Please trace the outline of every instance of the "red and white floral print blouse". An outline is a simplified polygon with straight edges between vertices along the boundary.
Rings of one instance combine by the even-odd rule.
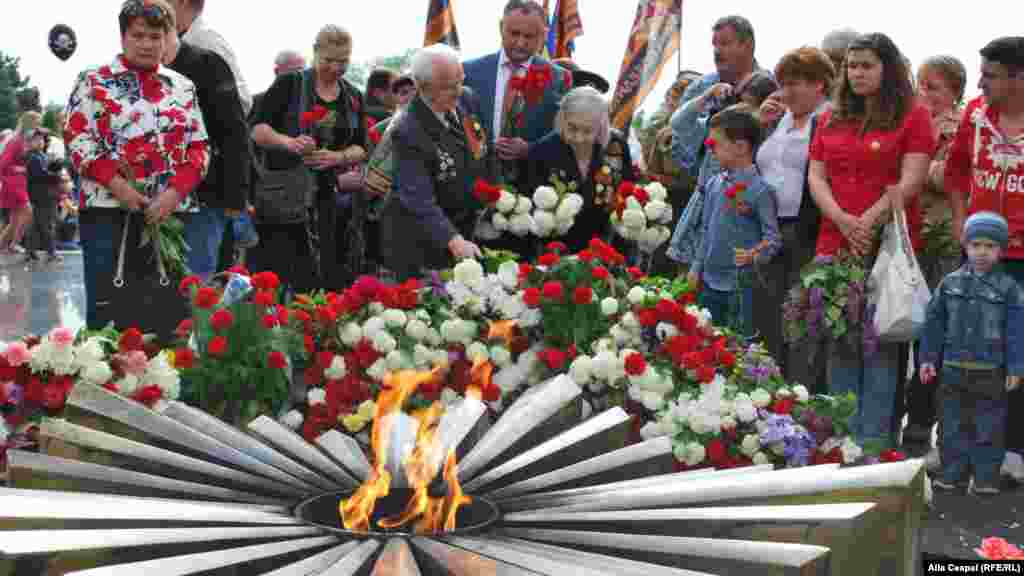
[[[193,83],[183,76],[163,67],[147,70],[134,67],[118,56],[111,64],[85,70],[78,77],[68,105],[64,137],[68,155],[76,169],[82,175],[80,205],[85,208],[94,207],[118,208],[120,204],[107,188],[117,174],[145,187],[144,196],[153,197],[172,186],[183,198],[176,211],[193,211],[199,208],[193,190],[205,175],[209,162],[208,141]]]

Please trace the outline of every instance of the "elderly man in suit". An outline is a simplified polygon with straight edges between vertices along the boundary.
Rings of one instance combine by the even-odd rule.
[[[526,157],[529,146],[553,130],[555,115],[561,98],[572,86],[571,73],[536,54],[546,32],[546,14],[543,6],[533,0],[509,0],[504,8],[500,26],[502,49],[496,53],[465,62],[466,84],[479,96],[484,129],[494,137],[495,152],[502,163],[504,182],[515,184],[519,176],[518,164]],[[516,88],[522,83],[512,81],[515,77],[541,80],[539,87]]]
[[[467,134],[466,118],[475,113],[473,100],[463,94],[465,76],[457,52],[441,43],[417,51],[412,61],[412,73],[418,92],[403,113],[394,119],[394,125],[389,128],[394,164],[392,193],[386,198],[380,220],[381,245],[379,258],[382,267],[400,280],[416,277],[430,271],[449,267],[454,260],[481,256],[478,245],[466,239],[472,232],[478,205],[472,194],[473,184],[478,177],[489,177],[487,145],[477,134]]]

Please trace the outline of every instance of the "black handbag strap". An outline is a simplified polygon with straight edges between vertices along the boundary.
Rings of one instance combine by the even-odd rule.
[[[809,180],[809,171],[811,162],[809,150],[808,159],[805,166],[803,190],[800,207],[798,211],[798,229],[808,237],[803,239],[815,244],[820,224],[821,212],[811,194]],[[810,120],[809,141],[809,148],[813,143],[817,128],[818,115],[814,114]]]
[[[301,119],[302,114],[309,108],[309,103],[312,99],[312,69],[306,69],[301,72],[301,83],[298,98],[291,98],[287,118],[295,120],[290,122],[286,129],[290,136],[296,137],[305,133]],[[266,164],[267,148],[262,146],[256,147],[250,137],[249,144],[251,149],[258,148],[258,152],[252,154],[254,159],[253,164],[258,177],[262,179],[267,171]]]
[[[121,239],[115,274],[113,280],[113,285],[117,288],[121,288],[125,286],[124,277],[124,271],[126,256],[127,243],[132,215],[132,212],[125,212],[123,220]],[[150,242],[153,246],[160,286],[168,286],[170,282],[159,249],[159,243],[156,238],[151,238]]]

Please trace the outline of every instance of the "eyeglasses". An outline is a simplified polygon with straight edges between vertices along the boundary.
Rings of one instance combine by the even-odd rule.
[[[142,0],[127,0],[122,6],[121,15],[128,17],[142,17],[148,20],[162,21],[168,18],[166,11],[161,6],[154,4],[147,4]]]

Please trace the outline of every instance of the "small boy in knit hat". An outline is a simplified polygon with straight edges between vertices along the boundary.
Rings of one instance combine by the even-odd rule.
[[[939,377],[942,418],[942,477],[933,480],[933,487],[950,491],[968,480],[968,466],[973,467],[973,479],[968,490],[976,494],[999,494],[999,467],[1003,460],[1008,392],[1019,386],[1024,366],[1024,290],[998,266],[1008,240],[1008,223],[1001,215],[991,212],[978,212],[969,217],[964,226],[963,241],[967,254],[966,263],[943,279],[929,305],[921,343],[921,383],[929,386]]]

